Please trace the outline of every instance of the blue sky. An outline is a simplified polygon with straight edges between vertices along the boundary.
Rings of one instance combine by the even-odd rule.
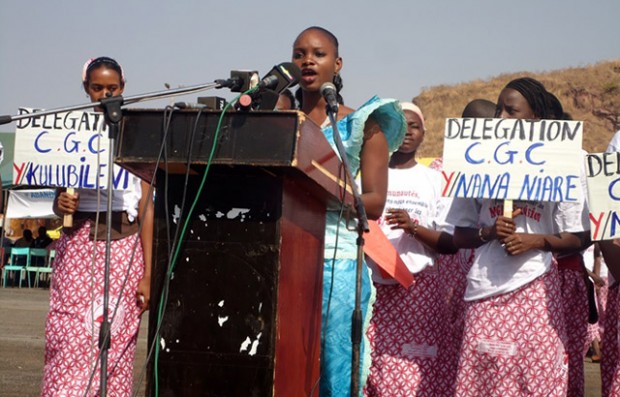
[[[440,0],[330,1],[318,0],[310,2],[284,1],[255,2],[243,1],[102,1],[96,2],[71,0],[59,1],[3,0],[0,16],[0,50],[2,54],[0,70],[0,114],[15,114],[18,106],[54,108],[88,102],[80,83],[81,68],[86,58],[104,55],[116,58],[124,67],[128,82],[125,92],[126,96],[163,90],[165,82],[174,87],[200,84],[227,77],[232,69],[254,69],[264,76],[274,64],[290,60],[292,43],[299,32],[309,25],[320,25],[330,30],[340,39],[340,52],[343,59],[344,99],[349,106],[356,107],[373,95],[409,100],[420,93],[424,87],[489,78],[503,73],[523,71],[536,72],[583,65],[619,58],[620,22],[620,1],[532,0],[509,1],[493,0],[445,1]],[[222,89],[178,98],[192,102],[197,96],[218,95],[229,99],[233,96]],[[163,107],[169,100],[142,103],[139,107]],[[13,131],[14,125],[0,126],[0,131]]]

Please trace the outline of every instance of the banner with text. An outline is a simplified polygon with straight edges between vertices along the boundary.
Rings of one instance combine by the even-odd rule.
[[[36,189],[34,190],[29,189],[25,190],[10,190],[5,217],[8,219],[14,219],[26,218],[30,219],[37,218],[58,218],[53,211],[53,204],[55,196],[55,189]]]
[[[620,152],[613,152],[611,153],[596,153],[587,155],[585,161],[586,175],[587,179],[589,214],[592,240],[603,240],[620,238]]]
[[[102,113],[72,111],[71,112],[47,115],[18,120],[15,139],[13,183],[18,185],[84,188],[89,189],[106,188],[108,177],[108,157],[110,142],[108,138],[107,127]],[[118,166],[114,166],[113,188],[117,190],[127,190],[129,185],[129,173]],[[19,108],[19,114],[30,114],[36,110],[28,108]]]
[[[443,157],[443,195],[451,197],[506,199],[528,201],[580,202],[583,198],[580,176],[582,169],[582,148],[583,123],[579,121],[502,119],[466,119],[447,119],[445,128]]]

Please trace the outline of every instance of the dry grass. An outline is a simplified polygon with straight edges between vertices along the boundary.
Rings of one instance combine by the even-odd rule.
[[[541,81],[549,91],[555,94],[562,103],[565,111],[571,114],[574,120],[584,121],[584,135],[583,148],[589,152],[601,152],[605,150],[609,141],[616,130],[620,129],[620,60],[613,60],[583,67],[566,69],[541,73],[517,73],[505,74],[486,80],[478,80],[452,86],[438,86],[425,89],[420,95],[412,100],[421,107],[426,119],[427,133],[423,145],[418,151],[419,157],[434,157],[442,155],[443,145],[443,135],[445,119],[451,117],[460,117],[463,109],[468,102],[477,98],[487,99],[495,102],[502,88],[512,79],[528,76]]]

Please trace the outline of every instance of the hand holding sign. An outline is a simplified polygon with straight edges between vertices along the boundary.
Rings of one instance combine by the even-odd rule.
[[[57,203],[58,209],[64,214],[63,226],[68,227],[73,227],[73,215],[77,210],[79,202],[79,193],[75,193],[73,188],[68,188],[67,190],[60,193],[58,197]]]
[[[504,248],[509,255],[518,255],[527,251],[533,248],[534,239],[533,235],[525,233],[516,233],[516,224],[513,219],[522,214],[522,209],[518,208],[510,213],[510,216],[506,216],[508,210],[505,206],[504,211],[504,216],[497,217],[494,227],[496,230],[498,241],[499,239]],[[510,206],[511,211],[512,206]]]

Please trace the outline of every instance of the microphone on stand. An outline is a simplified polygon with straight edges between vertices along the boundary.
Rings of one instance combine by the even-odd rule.
[[[219,85],[215,88],[229,88],[231,92],[244,92],[257,85],[259,80],[258,76],[258,72],[254,71],[247,71],[232,70],[230,79],[218,79],[213,82]]]
[[[295,86],[301,77],[301,72],[298,66],[291,62],[285,62],[274,66],[266,76],[258,83],[256,91],[252,93],[253,102],[252,106],[254,110],[273,110],[275,107],[279,98],[279,94],[289,87]]]
[[[320,92],[326,101],[326,112],[333,130],[333,140],[345,170],[346,175],[346,179],[353,192],[355,208],[358,220],[357,228],[358,236],[356,241],[357,247],[355,298],[355,304],[351,319],[351,341],[352,345],[351,368],[351,381],[350,396],[355,397],[359,396],[360,384],[360,375],[361,349],[363,330],[363,317],[361,309],[361,301],[363,258],[364,233],[369,231],[368,220],[360,192],[352,175],[351,170],[337,124],[337,118],[339,105],[337,98],[337,90],[333,83],[327,82],[322,84]]]
[[[333,113],[337,115],[338,113],[339,106],[337,98],[337,90],[334,84],[330,82],[326,82],[322,84],[320,90],[321,94],[325,99],[327,103],[326,110]]]
[[[259,89],[270,89],[277,92],[279,94],[287,88],[296,85],[301,77],[301,72],[298,66],[291,62],[285,62],[278,65],[275,65],[265,77],[258,83]]]
[[[175,105],[174,106],[180,109],[202,109],[207,108],[207,105],[199,103],[181,102],[177,102],[173,104]]]

